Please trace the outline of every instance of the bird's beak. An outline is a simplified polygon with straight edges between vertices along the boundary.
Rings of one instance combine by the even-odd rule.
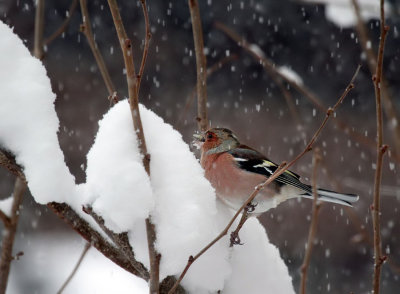
[[[193,145],[199,149],[200,149],[205,141],[205,137],[204,133],[196,133],[194,134],[193,135],[193,139],[194,137],[193,144]]]
[[[205,142],[205,138],[204,134],[200,133],[197,133],[193,134],[193,136],[195,141]]]

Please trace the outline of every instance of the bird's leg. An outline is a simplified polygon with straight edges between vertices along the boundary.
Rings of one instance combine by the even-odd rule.
[[[244,209],[242,216],[238,225],[236,229],[231,233],[230,240],[230,247],[233,247],[233,245],[243,245],[243,243],[241,243],[239,235],[239,232],[248,218],[250,212],[254,211],[256,204],[253,204],[249,203]]]

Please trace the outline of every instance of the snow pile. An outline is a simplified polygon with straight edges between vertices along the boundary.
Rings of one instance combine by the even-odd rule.
[[[57,135],[59,123],[54,106],[55,95],[52,91],[50,81],[42,64],[38,59],[32,57],[30,53],[23,43],[6,24],[0,22],[0,34],[1,38],[0,47],[0,147],[10,150],[15,154],[17,163],[24,167],[24,172],[28,180],[29,189],[37,202],[43,204],[52,201],[64,202],[70,197],[75,197],[75,179],[70,173],[65,163],[63,154],[59,146]]]
[[[52,233],[42,234],[35,234],[29,237],[29,243],[26,238],[17,237],[16,248],[24,252],[24,256],[19,261],[12,264],[9,282],[7,288],[7,293],[29,293],[52,294],[57,293],[67,278],[71,273],[79,258],[86,242],[78,235],[71,232],[67,234]],[[92,294],[107,294],[111,293],[124,294],[149,294],[147,282],[131,274],[115,264],[92,247],[88,251],[76,273],[62,293],[65,294],[79,294],[83,293]]]
[[[235,294],[246,293],[263,293],[286,294],[295,293],[292,284],[287,268],[280,256],[278,249],[273,245],[269,241],[264,228],[256,218],[250,218],[246,223],[240,233],[240,237],[244,245],[234,247],[231,259],[231,264],[233,272],[226,284],[223,293]]]
[[[212,187],[205,179],[200,165],[179,133],[154,113],[141,105],[140,109],[148,150],[151,155],[151,180],[147,175],[142,165],[142,156],[139,151],[137,137],[133,129],[128,101],[121,101],[108,112],[99,124],[99,130],[94,144],[88,154],[87,183],[77,186],[64,161],[64,157],[57,140],[58,120],[54,108],[54,97],[44,68],[39,61],[32,57],[22,43],[5,24],[0,24],[0,84],[2,88],[0,114],[0,145],[15,153],[17,161],[24,167],[30,189],[37,202],[42,203],[53,201],[69,203],[80,214],[82,205],[91,204],[96,212],[104,218],[107,226],[117,232],[127,231],[138,260],[148,266],[147,242],[144,226],[144,219],[150,216],[157,229],[157,249],[162,255],[160,273],[160,278],[170,275],[179,275],[185,266],[189,256],[195,254],[219,234],[231,218],[232,212],[217,201]],[[245,245],[231,249],[226,236],[195,262],[181,284],[192,293],[214,293],[219,290],[231,294],[248,292],[255,293],[265,292],[265,288],[273,289],[275,293],[294,293],[287,270],[275,247],[269,243],[264,230],[256,219],[251,219],[241,232],[241,238]]]
[[[352,27],[356,25],[357,21],[353,5],[351,0],[302,0],[306,2],[311,3],[325,4],[325,10],[326,18],[332,22],[336,25],[343,28],[347,28]],[[360,12],[361,16],[364,21],[368,21],[371,19],[380,19],[380,5],[379,1],[375,0],[358,0],[358,4],[360,8]],[[391,6],[385,2],[385,10],[389,16],[391,7]]]
[[[146,219],[153,208],[154,204],[150,182],[142,163],[142,157],[139,151],[130,113],[130,109],[127,100],[116,105],[99,123],[99,130],[96,136],[95,142],[87,156],[87,168],[86,172],[87,178],[86,189],[87,197],[85,203],[92,204],[94,211],[103,217],[107,226],[116,232],[122,232],[130,230],[136,221]]]

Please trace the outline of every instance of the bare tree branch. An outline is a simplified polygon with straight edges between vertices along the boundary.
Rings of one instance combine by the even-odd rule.
[[[12,250],[16,233],[20,211],[20,206],[22,202],[24,192],[26,191],[26,184],[24,180],[18,177],[17,177],[15,182],[13,194],[13,201],[11,211],[10,222],[4,222],[5,229],[4,230],[2,244],[1,252],[0,269],[0,294],[5,294],[7,286],[11,263],[13,259]]]
[[[371,211],[373,220],[374,244],[374,264],[373,287],[373,293],[379,294],[380,290],[380,285],[381,267],[386,258],[382,253],[381,243],[380,222],[381,213],[380,206],[380,188],[382,173],[382,164],[383,156],[389,146],[383,144],[383,124],[381,100],[381,85],[382,77],[383,59],[385,42],[389,27],[385,25],[385,21],[384,0],[380,0],[380,40],[378,52],[378,57],[376,69],[373,79],[376,101],[377,148],[377,158],[376,165],[373,202]]]
[[[126,71],[130,106],[135,133],[136,133],[139,141],[139,147],[143,156],[143,162],[146,172],[150,177],[150,155],[148,154],[141,120],[140,118],[138,92],[138,82],[135,71],[131,40],[128,38],[121,18],[116,0],[108,0],[108,2],[115,26],[123,55]],[[155,249],[155,241],[156,235],[154,226],[149,217],[146,220],[146,230],[147,234],[150,264],[150,280],[149,285],[150,289],[150,293],[159,293],[159,263],[161,256]]]
[[[65,289],[74,276],[78,270],[82,262],[88,251],[91,247],[91,244],[87,242],[85,245],[83,250],[75,266],[72,271],[63,284],[57,294],[61,294]]]
[[[140,0],[141,2],[142,7],[145,20],[145,37],[143,53],[141,63],[139,70],[139,74],[137,76],[137,95],[139,95],[139,93],[141,82],[142,76],[143,78],[144,69],[146,62],[151,38],[150,25],[149,20],[148,11],[146,3],[146,0]]]
[[[114,104],[118,102],[118,99],[115,88],[104,60],[98,47],[95,41],[91,26],[89,15],[87,7],[87,0],[80,0],[80,3],[83,23],[80,27],[81,32],[83,33],[88,41],[89,45],[97,63],[107,89],[109,95],[108,97],[110,104]]]
[[[204,52],[204,46],[202,29],[199,6],[197,0],[188,0],[190,13],[191,17],[193,34],[195,51],[196,57],[197,81],[197,109],[198,113],[197,118],[199,131],[205,131],[208,129],[207,106],[207,71],[206,58]]]
[[[310,263],[312,250],[318,222],[318,216],[321,205],[318,201],[317,184],[317,177],[318,165],[321,159],[318,148],[314,151],[313,162],[312,187],[313,195],[312,216],[309,231],[307,245],[305,254],[303,262],[301,268],[301,280],[299,292],[301,294],[306,294],[306,285],[308,268]]]
[[[10,172],[16,176],[20,178],[25,180],[25,177],[19,166],[16,164],[15,159],[10,153],[4,150],[0,149],[0,165],[4,167]]]
[[[34,34],[34,44],[33,55],[37,58],[41,60],[43,59],[44,55],[43,38],[44,20],[45,0],[37,0],[36,5],[35,19]]]
[[[263,183],[257,186],[254,191],[243,204],[236,212],[223,231],[213,240],[206,246],[195,256],[190,256],[186,265],[183,271],[178,279],[176,283],[169,293],[172,294],[174,289],[181,281],[192,264],[211,247],[223,237],[227,234],[230,228],[236,219],[244,209],[248,206],[261,190],[277,178],[281,174],[287,170],[302,157],[311,150],[314,143],[319,136],[329,119],[343,101],[347,95],[354,87],[354,82],[357,75],[360,69],[360,65],[356,71],[348,85],[341,96],[333,107],[327,110],[325,118],[305,148],[299,155],[288,164],[282,163],[272,175]]]
[[[400,123],[392,123],[394,122],[398,122],[399,120],[398,112],[396,110],[396,105],[393,101],[393,98],[387,85],[387,82],[385,78],[382,73],[380,84],[381,97],[383,101],[383,109],[388,119],[390,128],[393,129],[393,135],[395,146],[395,156],[399,156],[400,148]],[[365,24],[362,19],[359,5],[357,0],[352,0],[352,2],[357,21],[356,28],[357,33],[359,37],[361,47],[366,56],[367,62],[371,75],[376,74],[377,68],[377,57],[374,51],[373,47],[368,45],[370,42],[370,37]]]
[[[71,19],[71,18],[75,11],[77,6],[78,0],[72,0],[70,7],[66,16],[66,17],[61,25],[51,36],[44,40],[44,45],[47,46],[65,31]]]

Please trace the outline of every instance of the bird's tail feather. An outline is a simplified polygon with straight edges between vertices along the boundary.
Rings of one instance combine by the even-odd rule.
[[[352,207],[352,203],[356,202],[359,198],[359,196],[354,194],[345,194],[323,189],[318,189],[317,191],[319,200],[328,202],[335,203]],[[313,197],[312,193],[306,193],[302,195],[303,197],[313,199]]]

